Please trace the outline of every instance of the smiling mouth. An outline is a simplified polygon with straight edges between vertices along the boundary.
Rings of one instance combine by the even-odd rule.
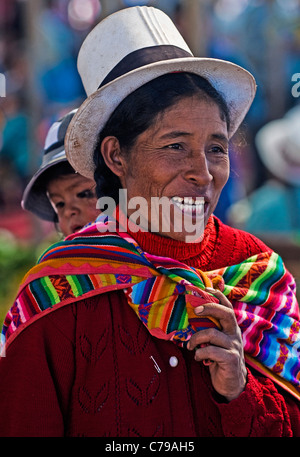
[[[205,213],[208,206],[208,202],[206,201],[205,201],[204,197],[183,197],[175,196],[171,198],[172,203],[184,213],[197,214]]]

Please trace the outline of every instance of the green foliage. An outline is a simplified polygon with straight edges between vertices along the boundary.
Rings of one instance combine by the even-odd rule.
[[[8,310],[12,305],[16,296],[20,283],[27,272],[31,267],[35,265],[38,258],[45,249],[56,240],[46,240],[39,244],[25,244],[18,241],[8,233],[0,233],[0,326],[2,326],[3,320]]]

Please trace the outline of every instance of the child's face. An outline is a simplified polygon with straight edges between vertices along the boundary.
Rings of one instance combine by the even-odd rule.
[[[75,174],[62,175],[51,180],[47,187],[47,194],[52,206],[57,214],[60,228],[64,235],[67,236],[79,230],[88,223],[92,222],[96,219],[100,212],[96,207],[97,198],[95,192],[95,182],[80,175],[73,173]]]

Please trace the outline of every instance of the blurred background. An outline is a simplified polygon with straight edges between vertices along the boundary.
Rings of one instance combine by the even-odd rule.
[[[246,68],[255,76],[258,88],[256,98],[239,132],[235,135],[231,147],[231,174],[215,214],[225,222],[254,233],[279,252],[298,282],[300,277],[300,89],[300,0],[155,0],[142,2],[126,0],[0,0],[0,218],[0,320],[12,304],[21,278],[45,248],[60,237],[53,224],[44,222],[21,209],[20,202],[25,185],[41,163],[41,153],[48,128],[59,117],[79,105],[84,99],[85,95],[76,67],[77,54],[83,40],[96,23],[109,14],[125,7],[137,5],[155,6],[166,12],[174,21],[195,55],[213,57],[232,61]],[[266,146],[257,143],[256,137],[261,128],[270,122],[287,116],[293,127],[289,133],[282,127],[280,142]],[[286,168],[279,160],[280,176],[269,167],[262,152],[265,146],[271,154],[278,154],[285,158]]]

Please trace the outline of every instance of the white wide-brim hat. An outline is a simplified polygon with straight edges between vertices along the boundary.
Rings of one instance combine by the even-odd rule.
[[[273,175],[281,180],[294,186],[300,186],[300,106],[296,106],[287,112],[283,118],[271,121],[260,129],[256,136],[255,141],[259,155],[263,163],[266,167]]]
[[[68,162],[65,152],[64,141],[67,129],[71,120],[76,112],[76,108],[53,123],[49,129],[46,136],[43,152],[42,162],[39,168],[34,174],[28,183],[23,193],[21,204],[23,209],[31,212],[43,220],[54,222],[56,219],[56,214],[52,206],[46,193],[46,189],[43,184],[46,171],[62,162]]]
[[[146,83],[164,74],[175,72],[189,72],[205,77],[223,97],[228,106],[230,117],[230,137],[234,134],[244,118],[253,100],[256,90],[255,80],[249,72],[233,63],[217,59],[194,57],[191,51],[170,18],[163,12],[156,8],[143,6],[123,9],[107,17],[92,30],[83,43],[78,56],[78,70],[88,97],[79,108],[68,129],[65,142],[66,153],[69,161],[76,171],[89,178],[93,178],[95,166],[93,160],[93,152],[100,132],[113,112],[124,98]]]

